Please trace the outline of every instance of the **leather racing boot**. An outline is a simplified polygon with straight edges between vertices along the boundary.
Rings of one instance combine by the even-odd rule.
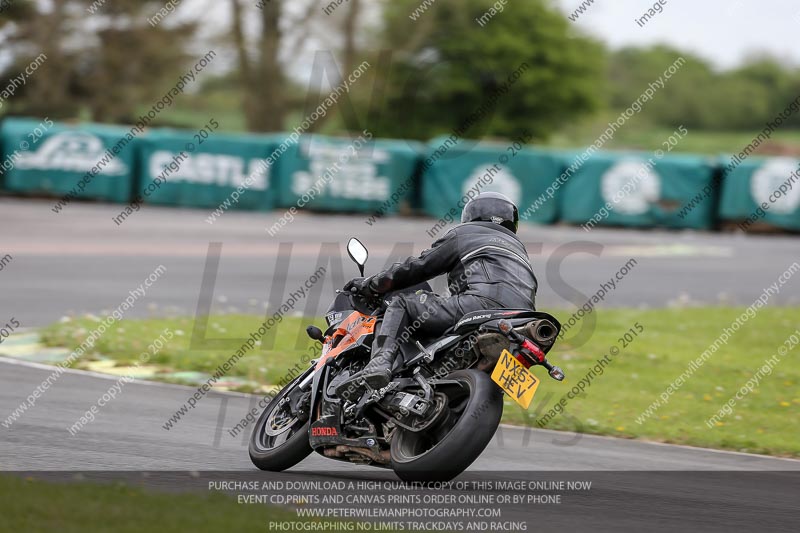
[[[363,369],[346,380],[337,386],[336,391],[337,396],[348,401],[355,401],[365,392],[367,387],[376,390],[385,387],[390,383],[392,375],[392,368],[395,357],[395,352],[390,350],[382,350],[375,354]]]

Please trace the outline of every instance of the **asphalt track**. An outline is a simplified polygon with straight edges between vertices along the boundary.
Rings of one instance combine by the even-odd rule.
[[[798,520],[797,495],[800,490],[800,461],[661,444],[502,426],[485,452],[459,480],[560,479],[592,480],[593,488],[586,494],[566,494],[562,506],[506,506],[502,520],[528,521],[542,531],[565,531],[590,529],[594,531],[674,531],[677,527],[694,531],[728,531],[745,521],[761,531],[784,531]],[[257,400],[248,395],[212,393],[169,431],[162,425],[194,390],[189,387],[136,381],[125,385],[118,397],[106,405],[92,422],[72,436],[67,429],[109,389],[117,378],[72,370],[64,374],[26,413],[8,428],[0,428],[0,469],[8,471],[35,471],[70,480],[68,470],[82,471],[82,478],[92,479],[91,471],[115,471],[112,475],[97,474],[100,480],[124,478],[164,488],[205,491],[207,479],[354,480],[397,481],[390,471],[338,462],[313,455],[288,472],[280,475],[256,472],[248,459],[245,439],[231,437],[228,432]],[[0,363],[0,413],[4,418],[52,372],[51,367],[1,358]]]
[[[223,243],[213,296],[213,310],[263,313],[268,301],[280,301],[323,263],[329,272],[300,311],[316,316],[328,304],[330,292],[356,273],[340,246],[351,234],[360,237],[372,251],[368,271],[429,246],[430,219],[386,219],[369,226],[361,216],[300,215],[273,238],[266,231],[282,213],[228,213],[212,225],[205,222],[208,211],[145,207],[119,227],[111,221],[121,206],[75,203],[59,215],[50,211],[52,201],[0,199],[0,258],[10,255],[0,271],[0,323],[14,317],[24,327],[43,325],[68,314],[114,310],[160,264],[167,270],[127,316],[195,313],[211,242]],[[538,530],[571,530],[590,525],[594,531],[695,529],[728,532],[741,519],[762,530],[785,530],[796,525],[799,461],[542,430],[502,427],[486,451],[464,477],[561,474],[566,471],[597,477],[602,487],[576,505],[536,509]],[[212,392],[169,431],[162,426],[195,389],[140,381],[125,385],[119,397],[102,409],[96,420],[73,436],[66,430],[114,384],[114,377],[69,371],[9,428],[0,427],[0,471],[156,471],[187,485],[179,471],[220,471],[265,476],[254,471],[245,450],[248,432],[234,438],[227,433],[258,400],[252,396]],[[579,306],[632,257],[639,262],[607,295],[602,305],[654,307],[691,303],[749,304],[800,256],[800,239],[784,236],[753,237],[686,232],[603,230],[526,226],[520,231],[540,278],[539,308]],[[52,372],[52,368],[0,358],[0,422],[8,415]],[[340,463],[313,455],[286,475],[290,479],[394,479],[392,472]],[[800,304],[800,292],[788,284],[770,303],[784,306]],[[532,510],[517,509],[515,517],[529,520]]]
[[[76,371],[65,372],[9,430],[0,426],[0,467],[5,470],[233,470],[253,468],[246,451],[246,434],[233,439],[228,433],[257,401],[257,396],[212,392],[169,431],[162,426],[196,389],[183,386],[137,381],[125,385],[116,399],[103,408],[95,420],[73,436],[68,430],[118,379],[113,376]],[[472,467],[477,470],[504,471],[522,468],[533,471],[594,470],[800,470],[800,461],[628,440],[503,426],[485,453]],[[0,358],[0,420],[4,420],[52,371],[52,367]],[[355,466],[312,455],[296,468],[301,471],[375,469]]]
[[[111,219],[121,211],[121,205],[73,203],[58,215],[51,210],[53,200],[0,199],[0,257],[10,254],[13,258],[0,272],[0,322],[13,316],[25,327],[44,325],[69,314],[115,309],[160,264],[167,270],[128,314],[134,316],[171,313],[194,314],[197,308],[211,241],[221,243],[221,259],[213,287],[213,310],[262,313],[270,301],[277,307],[322,264],[329,272],[296,311],[316,317],[326,308],[333,290],[358,273],[343,251],[348,236],[359,236],[371,250],[368,272],[428,247],[433,239],[425,233],[436,223],[432,219],[390,218],[368,225],[365,216],[299,215],[272,238],[266,231],[283,213],[228,212],[211,225],[205,221],[211,210],[144,207],[118,227]],[[520,234],[527,247],[539,279],[538,308],[546,309],[579,307],[632,258],[638,262],[608,293],[600,306],[658,307],[690,303],[749,305],[800,256],[800,239],[792,236],[751,236],[695,232],[639,231],[538,226],[523,224]],[[769,301],[774,305],[800,305],[800,291],[788,286]],[[434,288],[444,290],[444,284],[439,279]]]

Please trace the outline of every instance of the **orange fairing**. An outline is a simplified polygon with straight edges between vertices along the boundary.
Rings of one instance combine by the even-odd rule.
[[[326,363],[328,359],[334,358],[350,347],[362,337],[373,333],[377,317],[365,315],[358,312],[353,312],[344,320],[339,324],[338,328],[325,339],[322,354],[315,368],[319,369]]]

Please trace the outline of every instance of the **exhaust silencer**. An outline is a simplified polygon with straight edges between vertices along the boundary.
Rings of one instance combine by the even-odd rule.
[[[478,335],[476,346],[482,357],[478,362],[477,368],[481,370],[491,370],[496,364],[503,350],[510,348],[510,342],[507,336],[496,332],[490,332]],[[552,347],[556,340],[558,331],[557,327],[548,319],[537,319],[515,329],[516,332],[536,342],[539,347],[546,352]]]
[[[542,349],[546,350],[553,346],[556,339],[558,331],[557,327],[550,321],[546,319],[533,320],[524,326],[524,333],[538,344]]]

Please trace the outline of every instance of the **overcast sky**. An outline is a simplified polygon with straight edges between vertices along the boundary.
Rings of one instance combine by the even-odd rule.
[[[800,32],[800,3],[796,0],[664,0],[663,11],[641,28],[635,22],[656,2],[647,0],[596,0],[575,23],[585,31],[599,37],[614,48],[629,45],[646,45],[658,43],[667,43],[707,58],[717,67],[728,68],[736,65],[753,52],[768,52],[787,61],[800,65],[800,48],[797,37]],[[566,13],[571,13],[584,0],[556,0]]]

